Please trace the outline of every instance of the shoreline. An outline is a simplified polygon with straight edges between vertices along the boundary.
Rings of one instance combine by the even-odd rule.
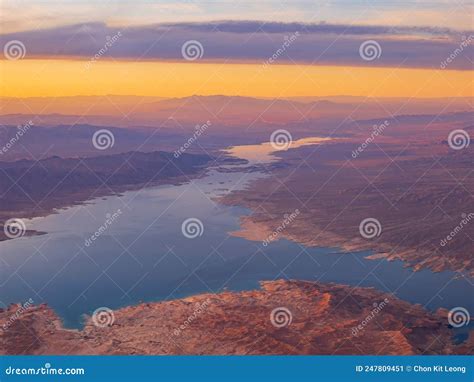
[[[467,340],[460,344],[453,343],[451,330],[447,325],[445,311],[429,312],[418,305],[409,304],[389,294],[379,292],[372,288],[354,288],[338,284],[278,280],[262,282],[260,290],[211,294],[201,294],[181,299],[150,303],[143,303],[114,310],[103,309],[102,316],[88,317],[83,330],[65,329],[56,315],[47,305],[39,305],[26,309],[6,331],[0,331],[0,348],[7,354],[217,354],[443,354],[469,354],[474,344],[474,336],[472,332]],[[288,313],[283,323],[272,322],[272,311],[278,307],[285,308]],[[15,310],[15,306],[11,306],[6,310],[0,310],[0,323],[4,322]],[[34,333],[19,334],[26,323]],[[433,343],[432,336],[436,336],[437,342]],[[377,300],[378,308],[373,308]],[[432,335],[427,335],[427,327]]]
[[[207,173],[208,168],[206,167],[193,174],[186,174],[166,179],[161,179],[148,183],[133,184],[120,186],[116,186],[113,190],[106,190],[102,187],[94,191],[94,197],[90,196],[90,188],[79,193],[74,193],[64,196],[64,200],[56,200],[46,207],[41,209],[40,211],[34,210],[18,212],[15,216],[16,219],[32,220],[33,219],[42,218],[57,214],[62,210],[66,210],[78,206],[83,206],[94,202],[95,200],[112,196],[119,196],[128,191],[133,191],[165,185],[181,185],[195,178],[199,178]],[[35,236],[49,234],[47,232],[32,230],[27,230],[23,236]],[[0,228],[0,242],[15,239],[6,237],[2,225]],[[4,217],[0,216],[4,220],[12,216]]]

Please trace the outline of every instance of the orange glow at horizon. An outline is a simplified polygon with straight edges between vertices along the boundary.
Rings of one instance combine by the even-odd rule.
[[[195,94],[204,95],[233,95],[261,97],[320,96],[350,95],[355,96],[390,97],[473,97],[474,82],[472,72],[443,70],[329,66],[287,65],[271,65],[264,68],[261,64],[239,63],[204,63],[147,61],[141,62],[104,60],[91,63],[87,61],[60,59],[29,59],[16,61],[0,60],[2,96],[23,97],[93,95],[131,95],[173,97],[183,97]]]

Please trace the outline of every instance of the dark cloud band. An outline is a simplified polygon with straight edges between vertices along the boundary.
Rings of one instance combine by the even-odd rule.
[[[277,54],[277,59],[269,61],[281,63],[294,63],[324,65],[339,65],[438,68],[455,52],[456,59],[451,61],[448,69],[470,70],[474,61],[473,32],[460,32],[444,28],[367,26],[266,22],[246,21],[221,21],[204,23],[170,23],[119,28],[108,26],[102,23],[92,23],[16,33],[0,36],[2,46],[11,40],[21,40],[27,48],[27,58],[38,56],[68,56],[81,57],[87,60],[96,55],[113,36],[120,32],[121,38],[108,48],[103,58],[142,60],[146,59],[169,60],[182,59],[182,45],[189,40],[198,40],[202,45],[204,50],[202,60],[248,61],[265,63]],[[379,44],[381,51],[376,60],[370,61],[362,59],[359,51],[361,44],[368,40],[374,40]]]

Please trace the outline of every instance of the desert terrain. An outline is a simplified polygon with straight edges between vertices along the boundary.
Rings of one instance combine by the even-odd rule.
[[[279,235],[309,246],[338,246],[351,250],[373,249],[378,255],[393,259],[400,259],[416,269],[428,268],[435,271],[448,270],[473,275],[473,260],[474,224],[462,224],[462,230],[445,246],[441,242],[467,217],[474,213],[473,205],[474,176],[472,165],[474,158],[471,148],[455,151],[448,146],[447,137],[450,128],[460,127],[473,133],[472,112],[440,116],[397,117],[392,119],[363,121],[344,128],[344,135],[322,145],[304,147],[274,154],[282,158],[279,166],[269,168],[269,176],[254,183],[248,190],[235,192],[224,197],[221,201],[233,205],[244,205],[252,210],[251,215],[242,217],[242,228],[233,234],[253,240],[263,240],[275,230],[285,215],[297,209],[302,213]],[[366,218],[378,219],[382,228],[378,236],[369,239],[360,236],[359,225]],[[375,126],[384,126],[384,130],[360,152],[356,151],[370,135]]]
[[[63,328],[60,320],[50,308],[45,305],[29,307],[16,318],[12,319],[19,307],[13,304],[0,312],[0,328],[6,324],[8,328],[0,332],[0,354],[209,354],[245,355],[256,354],[397,354],[401,355],[420,354],[471,354],[474,345],[472,336],[466,343],[459,345],[454,344],[446,319],[446,312],[429,313],[420,306],[408,304],[391,295],[381,293],[369,288],[353,288],[342,285],[280,280],[271,282],[263,282],[261,290],[198,295],[184,299],[155,303],[146,303],[104,313],[102,319],[88,317],[82,330],[69,330]],[[273,314],[274,308],[282,315]]]

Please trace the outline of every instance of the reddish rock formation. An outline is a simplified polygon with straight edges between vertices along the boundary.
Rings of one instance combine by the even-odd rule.
[[[62,327],[59,319],[50,308],[44,305],[30,307],[13,319],[18,306],[11,306],[6,310],[0,312],[0,327],[5,327],[0,333],[0,354],[435,354],[472,353],[474,349],[472,340],[458,346],[452,344],[452,331],[448,328],[446,318],[441,314],[429,313],[420,306],[404,302],[391,295],[383,294],[371,288],[360,288],[331,284],[281,280],[262,283],[262,289],[235,293],[205,294],[179,300],[156,303],[146,303],[107,313],[99,321],[104,327],[96,326],[92,318],[88,319],[83,330],[69,330]],[[277,307],[279,313],[271,314]]]
[[[241,229],[233,234],[250,240],[263,241],[278,229],[285,215],[300,211],[297,217],[281,231],[276,239],[287,238],[307,246],[337,247],[349,250],[370,250],[391,260],[401,260],[416,270],[428,268],[434,271],[451,270],[474,277],[474,258],[472,254],[472,239],[474,232],[472,193],[474,182],[472,171],[474,152],[470,149],[455,151],[445,142],[452,125],[438,122],[430,126],[430,136],[421,125],[390,125],[374,144],[369,145],[357,159],[351,158],[351,151],[359,146],[370,132],[366,131],[350,138],[341,139],[315,147],[310,146],[278,153],[283,159],[279,166],[270,169],[270,176],[255,181],[244,190],[234,191],[218,200],[229,205],[238,205],[250,209],[253,213],[241,219]],[[376,219],[380,224],[380,235],[369,240],[360,235],[360,223],[367,218]]]

